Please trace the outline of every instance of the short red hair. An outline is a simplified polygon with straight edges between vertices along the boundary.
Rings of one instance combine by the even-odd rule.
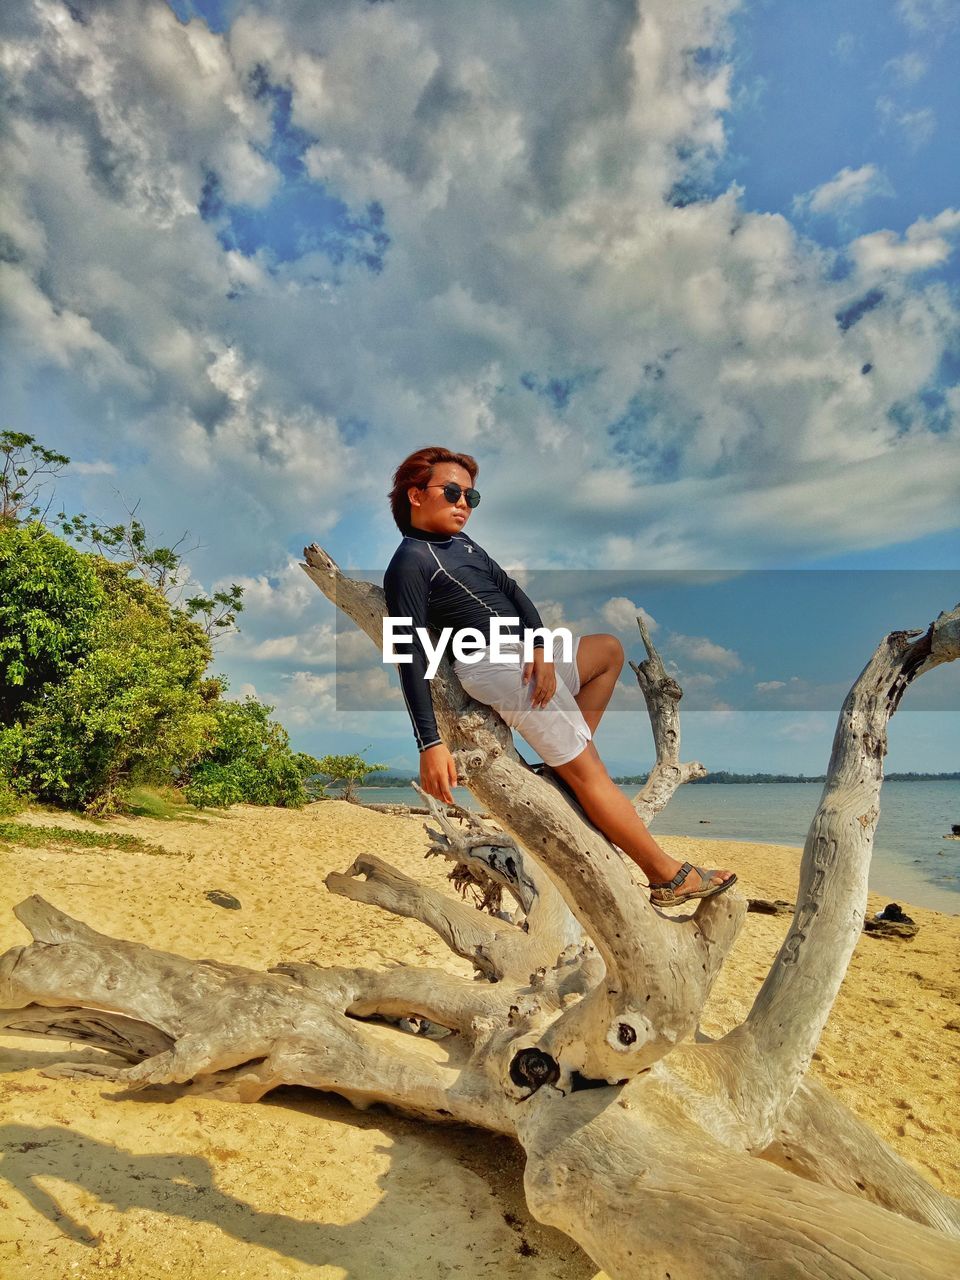
[[[462,466],[471,476],[471,483],[475,483],[479,468],[478,464],[472,456],[462,453],[456,453],[439,446],[426,446],[409,455],[397,468],[393,478],[393,488],[388,495],[394,520],[403,532],[411,525],[411,510],[407,492],[410,487],[422,487],[430,483],[435,464],[447,462]]]

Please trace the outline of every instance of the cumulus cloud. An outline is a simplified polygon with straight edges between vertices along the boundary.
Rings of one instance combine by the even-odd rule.
[[[942,264],[951,256],[954,246],[953,240],[960,232],[960,210],[944,210],[933,219],[919,219],[909,226],[902,237],[891,231],[879,231],[859,238],[850,245],[851,255],[863,276],[881,275],[886,273],[905,274],[927,270]]]
[[[340,557],[383,565],[397,543],[383,499],[395,461],[418,444],[451,439],[482,458],[484,498],[470,529],[501,563],[564,567],[709,567],[901,540],[955,519],[956,420],[927,429],[923,393],[958,332],[955,302],[907,261],[938,263],[950,231],[855,243],[852,278],[783,216],[748,212],[736,186],[717,194],[705,180],[723,154],[733,66],[729,20],[738,0],[564,6],[547,26],[532,5],[407,2],[403,5],[262,3],[245,7],[222,35],[177,19],[160,0],[120,0],[109,6],[39,0],[5,8],[8,129],[1,139],[11,347],[23,393],[51,384],[83,427],[86,456],[122,460],[122,488],[143,500],[148,524],[194,528],[204,537],[198,573],[249,582],[244,631],[259,664],[323,652],[303,600],[317,589],[275,579],[293,548],[326,535]],[[809,197],[833,213],[880,192],[877,169],[846,170]],[[882,296],[844,329],[836,322],[878,287]],[[59,416],[48,408],[37,434],[57,439]],[[81,476],[94,498],[109,477]]]
[[[844,168],[833,178],[805,195],[796,198],[794,205],[799,212],[808,211],[815,214],[842,212],[858,207],[871,198],[893,195],[893,190],[888,179],[875,164],[866,164],[856,169]]]
[[[283,677],[277,693],[268,697],[282,723],[292,726],[305,727],[321,722],[329,725],[337,723],[337,711],[335,677],[331,674],[320,675],[302,670],[296,670]]]
[[[248,627],[253,623],[267,623],[274,628],[280,622],[300,619],[319,604],[322,598],[313,584],[302,571],[297,560],[289,559],[275,574],[265,572],[256,576],[236,575],[229,580],[242,587],[244,594],[243,626]],[[229,581],[224,579],[215,584],[219,588],[227,587]]]
[[[604,603],[600,611],[601,617],[616,630],[630,633],[633,637],[637,632],[636,620],[638,616],[643,620],[650,634],[656,633],[659,625],[649,612],[626,597],[613,597]]]
[[[689,636],[675,633],[670,635],[668,645],[669,651],[687,661],[706,664],[715,668],[719,673],[728,674],[742,670],[743,664],[738,654],[734,651],[716,643],[705,637]]]

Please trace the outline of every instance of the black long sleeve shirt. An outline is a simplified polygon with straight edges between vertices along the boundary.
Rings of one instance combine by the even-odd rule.
[[[463,531],[450,535],[432,533],[410,526],[383,576],[388,615],[392,617],[411,617],[411,663],[398,664],[400,682],[420,752],[441,742],[435,718],[429,682],[426,678],[428,658],[414,628],[475,628],[487,636],[491,617],[518,618],[522,629],[539,628],[543,625],[537,609],[521,589],[487,553]],[[534,637],[534,647],[543,647],[543,637]],[[521,634],[517,627],[505,627],[503,631]],[[405,633],[398,628],[398,638]]]

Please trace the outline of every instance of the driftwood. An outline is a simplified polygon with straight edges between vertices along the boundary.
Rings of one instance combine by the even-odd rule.
[[[876,937],[906,939],[913,939],[919,931],[919,926],[914,923],[909,923],[867,918],[864,922],[864,932]]]
[[[430,811],[427,807],[413,806],[402,803],[364,803],[362,807],[371,811],[397,816],[420,815],[428,815]]]
[[[909,919],[902,920],[866,917],[863,922],[863,932],[880,937],[908,939],[915,937],[919,930],[919,926]],[[748,912],[778,916],[794,915],[796,904],[781,900],[749,899],[747,908]]]
[[[634,870],[553,784],[524,768],[499,717],[468,699],[445,662],[432,686],[442,734],[456,754],[459,775],[495,817],[499,830],[453,820],[430,798],[432,850],[498,890],[494,915],[420,885],[370,853],[327,880],[329,890],[425,922],[476,969],[474,981],[438,969],[394,968],[384,971],[283,963],[265,974],[212,960],[197,962],[103,936],[35,897],[15,909],[36,940],[0,957],[0,1024],[14,1031],[86,1040],[127,1062],[61,1066],[60,1074],[105,1076],[128,1088],[189,1081],[228,1100],[253,1101],[283,1083],[334,1091],[361,1108],[377,1102],[426,1119],[475,1125],[516,1137],[526,1152],[525,1189],[532,1214],[571,1235],[611,1277],[939,1277],[960,1273],[960,1204],[937,1191],[826,1091],[804,1077],[862,927],[888,720],[916,676],[960,655],[960,606],[921,632],[897,632],[884,639],[851,690],[841,712],[825,786],[807,838],[792,926],[746,1021],[715,1042],[696,1031],[701,1009],[746,911],[735,889],[672,919],[652,907]],[[649,659],[638,676],[655,728],[659,766],[635,803],[648,816],[682,780],[676,691],[644,634]],[[320,548],[310,547],[305,568],[317,585],[379,645],[384,601],[378,587],[346,578]]]
[[[633,801],[639,816],[647,824],[663,809],[677,788],[684,783],[707,775],[707,769],[699,762],[680,763],[680,744],[681,738],[679,708],[682,692],[678,683],[667,673],[659,654],[652,644],[647,627],[642,617],[638,616],[637,621],[647,658],[639,664],[630,662],[645,700],[652,727],[656,753],[656,762],[645,784]]]
[[[748,912],[778,916],[793,915],[797,904],[780,899],[773,900],[759,899],[749,899],[747,905]]]

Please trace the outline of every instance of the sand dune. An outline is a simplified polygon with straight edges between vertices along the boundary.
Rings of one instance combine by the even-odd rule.
[[[60,1043],[13,1037],[0,1042],[0,1273],[8,1280],[54,1280],[109,1275],[125,1280],[165,1276],[207,1278],[342,1277],[523,1277],[532,1280],[586,1280],[599,1274],[576,1244],[531,1220],[522,1199],[522,1152],[509,1141],[462,1128],[438,1129],[376,1110],[360,1113],[333,1097],[290,1088],[250,1107],[219,1103],[182,1089],[154,1091],[119,1100],[100,1082],[47,1080],[37,1070],[47,1062],[96,1058],[96,1052]],[[28,940],[10,907],[35,892],[102,931],[180,953],[263,967],[288,959],[369,965],[438,964],[469,973],[426,928],[326,894],[323,877],[370,850],[439,889],[449,888],[439,859],[424,860],[423,818],[387,816],[331,800],[298,813],[243,807],[195,821],[115,820],[110,829],[137,834],[167,854],[38,849],[0,850],[0,950]],[[862,937],[815,1062],[814,1072],[938,1187],[960,1194],[960,1123],[956,1111],[960,1041],[960,918],[909,907],[922,929],[910,943]],[[704,1029],[717,1034],[744,1016],[786,928],[786,920],[750,914],[708,1006]],[[666,838],[662,842],[678,855],[736,868],[750,896],[794,898],[798,851],[772,846]],[[240,911],[224,910],[204,898],[208,889],[222,889],[241,900]],[[83,826],[83,820],[56,815],[59,825]],[[53,819],[34,813],[24,820],[40,825]]]

